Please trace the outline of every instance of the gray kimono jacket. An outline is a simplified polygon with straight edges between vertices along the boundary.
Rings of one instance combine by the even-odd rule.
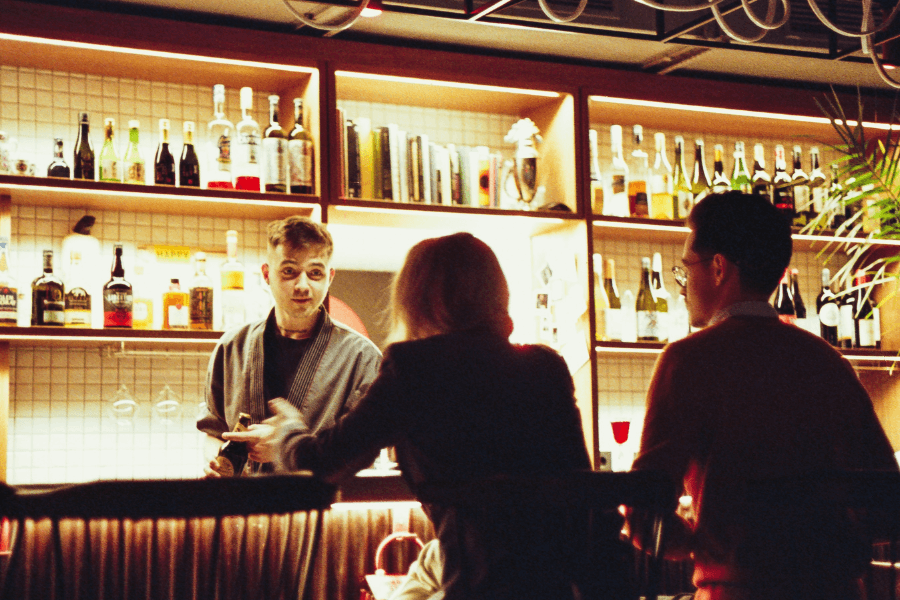
[[[334,320],[323,310],[310,344],[302,358],[293,379],[287,400],[300,410],[303,419],[313,432],[329,426],[355,405],[378,374],[382,354],[371,341],[348,327]],[[225,333],[217,345],[210,360],[207,372],[205,412],[197,419],[198,430],[217,437],[233,428],[241,412],[250,413],[253,423],[258,423],[270,416],[267,409],[268,392],[265,388],[264,350],[264,333],[267,327],[275,327],[273,309],[268,318]]]

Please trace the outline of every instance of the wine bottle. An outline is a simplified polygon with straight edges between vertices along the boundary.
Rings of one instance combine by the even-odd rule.
[[[237,231],[229,229],[226,233],[226,260],[220,268],[222,298],[221,302],[222,318],[222,328],[225,330],[245,324],[245,302],[244,267],[237,259]]]
[[[189,329],[190,324],[189,313],[190,300],[188,293],[181,290],[179,278],[171,278],[168,291],[163,294],[163,299],[162,303],[163,311],[163,329],[167,330],[182,329]]]
[[[833,346],[839,346],[838,329],[840,318],[840,311],[837,298],[831,289],[830,284],[830,269],[824,268],[821,274],[821,280],[822,288],[816,300],[816,306],[820,327],[820,334],[822,338]]]
[[[303,100],[299,98],[293,98],[295,124],[289,136],[288,145],[288,151],[290,178],[290,193],[295,194],[314,194],[314,162],[315,152],[313,138],[307,129],[303,125]]]
[[[651,263],[650,258],[644,256],[641,260],[642,275],[635,305],[637,328],[637,341],[659,341],[659,328],[657,300],[654,296],[651,286]]]
[[[233,146],[234,154],[235,188],[257,192],[261,191],[260,182],[260,168],[259,159],[260,131],[259,126],[249,113],[252,108],[253,95],[251,87],[242,87],[240,93],[240,103],[242,118],[236,127],[236,135]]]
[[[811,206],[810,183],[810,178],[802,168],[802,148],[798,145],[793,146],[792,165],[793,169],[790,178],[790,183],[794,204],[794,214],[793,225],[799,227],[803,227],[815,218],[816,215]]]
[[[719,193],[727,191],[731,189],[731,181],[724,173],[724,147],[719,143],[714,146],[714,172],[711,184],[713,193]]]
[[[869,299],[870,291],[870,286],[868,286],[868,278],[865,272],[861,269],[856,272],[854,280],[854,286],[857,287],[856,294],[856,311],[854,317],[854,325],[856,333],[857,346],[861,348],[875,348],[875,324],[872,304]]]
[[[673,177],[673,211],[675,219],[686,219],[688,216],[693,205],[693,191],[687,179],[684,152],[684,141],[682,136],[675,136],[675,169]]]
[[[105,139],[101,151],[99,163],[99,180],[109,182],[121,182],[122,180],[118,155],[116,150],[114,133],[115,121],[113,118],[106,118],[104,122],[104,129]]]
[[[591,209],[593,214],[603,214],[604,206],[604,194],[602,178],[598,158],[599,151],[598,144],[598,134],[597,130],[591,129],[589,133],[590,174],[590,193]]]
[[[665,148],[665,134],[658,132],[654,136],[656,154],[649,181],[650,207],[650,217],[656,219],[674,219],[674,211],[672,181],[673,170],[667,158]]]
[[[843,186],[840,181],[839,176],[838,164],[831,164],[831,179],[828,194],[827,209],[830,214],[830,219],[832,228],[837,229],[846,222],[848,215],[848,208],[844,202],[845,194]]]
[[[139,130],[140,124],[138,120],[129,120],[129,142],[124,157],[124,171],[125,183],[138,184],[142,185],[146,184],[145,167],[145,162],[141,155],[139,148]]]
[[[734,164],[730,184],[731,189],[747,193],[753,193],[753,183],[747,168],[744,142],[739,141],[735,143],[735,149],[733,155]]]
[[[669,337],[669,328],[670,324],[669,305],[670,295],[665,287],[662,272],[662,261],[660,252],[655,252],[652,258],[652,291],[657,303],[658,333],[659,341],[666,342]]]
[[[629,206],[630,216],[638,218],[647,218],[649,214],[647,190],[649,172],[649,155],[642,149],[643,134],[642,125],[633,125],[633,149],[630,155],[628,189]]]
[[[62,138],[55,138],[54,143],[54,159],[48,167],[47,174],[48,177],[53,177],[69,179],[70,177],[70,169],[64,159],[63,152],[63,142]]]
[[[691,187],[694,198],[693,201],[695,204],[710,193],[712,185],[710,180],[705,162],[704,141],[701,139],[695,139],[695,152],[693,169],[691,181]]]
[[[621,310],[622,306],[615,278],[615,261],[612,259],[606,259],[606,267],[603,274],[604,278],[604,288],[609,304],[605,321],[607,339],[615,341],[622,341],[623,331]]]
[[[31,326],[38,326],[46,325],[51,326],[63,326],[65,322],[65,307],[64,303],[65,291],[64,282],[53,274],[53,250],[43,250],[43,273],[32,282],[32,309]]]
[[[226,118],[224,106],[225,100],[225,86],[217,83],[213,88],[214,119],[208,123],[208,145],[207,154],[210,160],[207,187],[211,189],[233,189],[231,147],[234,125]]]
[[[157,150],[154,163],[155,167],[155,184],[160,185],[167,185],[174,186],[176,183],[175,160],[169,148],[169,141],[170,121],[167,119],[160,119],[159,123],[160,133],[160,141]]]
[[[796,317],[795,308],[791,290],[790,272],[787,268],[783,275],[777,291],[774,304],[780,320],[785,323],[794,324]]]
[[[73,178],[94,181],[95,179],[95,155],[90,137],[89,126],[89,114],[83,111],[80,115],[80,124],[75,146],[73,162]]]
[[[249,449],[246,442],[239,442],[230,440],[225,442],[221,445],[215,460],[217,464],[215,470],[221,475],[227,477],[241,476],[249,456]],[[232,431],[237,432],[246,431],[250,425],[251,421],[250,415],[246,413],[240,413],[238,422],[235,426]]]
[[[618,217],[628,217],[630,213],[628,203],[627,183],[628,177],[628,166],[623,157],[622,138],[622,126],[613,124],[610,129],[611,133],[611,149],[612,157],[610,173],[610,192],[609,197],[604,196],[604,215]]]
[[[791,292],[794,305],[794,311],[797,319],[805,319],[807,315],[807,311],[800,292],[799,285],[799,270],[794,267],[791,271]]]
[[[0,326],[17,326],[18,322],[18,284],[9,271],[8,258],[9,245],[10,241],[8,237],[2,236],[0,239]]]
[[[82,252],[74,251],[69,254],[69,263],[66,267],[64,272],[66,276],[65,285],[66,292],[64,297],[65,323],[65,327],[80,327],[89,328],[92,324],[92,299],[89,291],[91,278],[87,265],[82,264]]]
[[[268,96],[269,104],[269,125],[266,129],[262,140],[263,160],[264,188],[266,192],[286,193],[287,189],[287,141],[279,123],[278,104],[280,96],[274,95]]]
[[[198,157],[195,150],[194,141],[195,123],[191,121],[185,121],[183,125],[183,146],[179,164],[179,186],[184,187],[200,187],[200,170]]]
[[[606,328],[606,318],[610,307],[610,303],[604,285],[602,255],[594,253],[592,257],[593,266],[594,290],[595,333],[595,339],[603,341],[608,339]]]
[[[819,147],[811,147],[810,154],[811,170],[809,174],[808,191],[810,198],[810,219],[814,219],[821,215],[826,204],[828,192],[827,181],[826,177],[820,166]],[[824,227],[831,227],[830,222],[826,222]]]
[[[775,149],[775,174],[772,180],[772,193],[773,202],[778,210],[792,223],[795,217],[795,206],[793,190],[790,177],[786,171],[786,160],[783,145],[777,145]]]
[[[766,170],[766,166],[764,152],[764,146],[758,143],[754,145],[754,157],[753,172],[751,177],[752,185],[752,192],[762,196],[770,202],[773,202],[772,185],[772,179]]]
[[[115,244],[114,249],[114,260],[109,281],[104,285],[103,292],[104,328],[131,328],[133,324],[133,292],[132,285],[125,278],[125,272],[122,261],[123,249],[122,244]]]
[[[855,317],[857,313],[857,295],[845,291],[841,294],[839,307],[840,317],[838,333],[839,337],[840,347],[844,349],[849,349],[857,346],[857,341]]]
[[[213,291],[211,279],[206,275],[206,253],[198,252],[195,257],[195,275],[190,290],[189,307],[190,329],[195,330],[211,330],[213,326]]]

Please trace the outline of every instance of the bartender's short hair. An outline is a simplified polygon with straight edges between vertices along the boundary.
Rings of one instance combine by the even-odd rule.
[[[478,329],[493,331],[508,337],[512,327],[508,312],[509,300],[509,288],[497,257],[487,244],[469,233],[458,233],[446,236],[428,239],[418,243],[410,250],[402,267],[394,280],[392,294],[393,339],[416,339],[432,335]]]
[[[276,248],[281,245],[285,245],[293,249],[305,250],[312,247],[322,247],[326,256],[330,261],[333,251],[333,239],[325,226],[306,217],[298,216],[292,216],[284,219],[269,223],[267,230],[268,244],[271,248]]]
[[[687,224],[694,232],[693,252],[703,255],[721,254],[738,267],[741,285],[745,290],[763,294],[770,294],[776,289],[783,274],[790,262],[792,254],[791,223],[767,198],[757,194],[749,194],[736,191],[728,191],[707,196],[694,206],[687,220]]]

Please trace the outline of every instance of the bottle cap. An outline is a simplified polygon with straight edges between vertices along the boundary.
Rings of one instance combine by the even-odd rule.
[[[278,103],[279,99],[280,99],[278,95],[269,95],[268,98],[269,102],[272,103]]]
[[[642,257],[641,261],[642,269],[646,269],[649,270],[650,266],[650,258],[648,257]]]
[[[610,129],[611,135],[611,139],[612,143],[618,142],[619,145],[621,145],[622,137],[622,127],[619,125],[612,125]]]
[[[204,261],[206,260],[206,256],[205,252],[202,251],[198,251],[195,256],[196,261]]]
[[[160,119],[159,123],[160,129],[169,130],[170,128],[170,123],[169,119]]]
[[[140,121],[132,119],[133,120],[129,120],[129,128],[132,129],[139,129],[140,125]]]
[[[115,124],[115,119],[113,118],[104,118],[104,123],[106,127],[113,127]]]
[[[248,87],[243,87],[240,91],[240,101],[241,109],[252,109],[252,101],[253,97],[252,88]]]
[[[298,97],[293,99],[293,103],[295,107],[302,107],[303,103],[303,99]]]
[[[224,102],[225,96],[225,86],[222,84],[215,84],[213,87],[213,96],[214,102],[220,101]]]
[[[662,270],[662,266],[661,253],[657,252],[653,254],[652,261],[653,270],[661,272]]]
[[[193,133],[195,130],[195,123],[192,121],[185,121],[183,125],[183,129],[184,133]]]

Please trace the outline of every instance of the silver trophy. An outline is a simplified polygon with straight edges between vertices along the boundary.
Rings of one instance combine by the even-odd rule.
[[[536,174],[538,152],[535,145],[541,143],[542,139],[536,126],[530,118],[524,118],[515,123],[504,138],[506,142],[516,144],[515,158],[504,162],[504,173],[501,179],[503,183],[503,189],[517,201],[520,209],[527,210],[535,196],[537,179]],[[506,182],[511,176],[516,188],[512,191]]]

